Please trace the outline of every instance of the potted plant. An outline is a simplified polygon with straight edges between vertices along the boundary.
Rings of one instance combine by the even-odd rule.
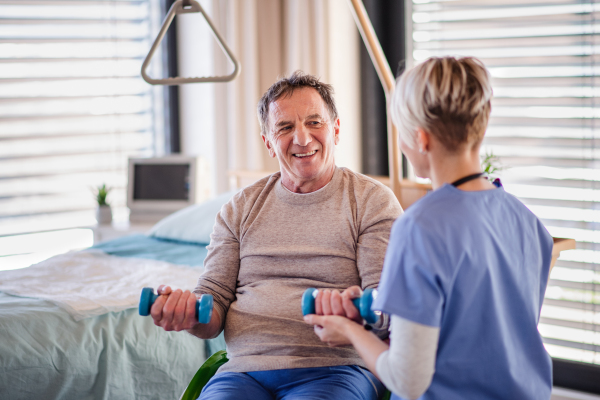
[[[98,206],[96,210],[96,217],[98,224],[108,224],[112,222],[112,212],[110,206],[106,201],[107,196],[110,190],[111,189],[106,187],[106,184],[101,184],[103,185],[97,187],[94,191],[95,198]]]
[[[499,157],[494,155],[492,151],[484,153],[486,154],[480,157],[482,158],[481,165],[484,173],[486,173],[490,182],[499,181],[499,177],[494,176],[505,168],[501,166]]]

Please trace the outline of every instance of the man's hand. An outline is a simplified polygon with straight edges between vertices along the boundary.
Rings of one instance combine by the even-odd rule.
[[[352,320],[362,325],[363,320],[359,312],[352,302],[352,299],[360,297],[362,294],[362,289],[358,286],[351,286],[341,293],[337,290],[331,290],[327,289],[323,290],[319,290],[315,302],[315,311],[317,315],[331,315],[342,316]]]
[[[172,291],[169,286],[162,285],[157,288],[158,297],[152,307],[150,313],[154,321],[154,324],[161,327],[166,331],[179,331],[192,329],[200,323],[196,320],[195,310],[197,298],[196,295],[187,290],[184,292],[179,289]]]
[[[314,330],[316,334],[320,339],[322,341],[333,347],[338,346],[348,345],[352,344],[347,335],[350,329],[358,325],[354,322],[341,316],[330,315],[326,316],[321,316],[313,314],[309,314],[304,317],[304,321],[309,324],[314,325]]]

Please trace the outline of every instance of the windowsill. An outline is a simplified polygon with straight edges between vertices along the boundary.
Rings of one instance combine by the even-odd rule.
[[[567,389],[557,387],[553,387],[552,391],[551,400],[600,400],[600,396],[593,394],[585,393]]]

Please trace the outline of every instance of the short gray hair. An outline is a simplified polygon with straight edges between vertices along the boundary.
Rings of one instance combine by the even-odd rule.
[[[482,62],[475,58],[432,57],[405,72],[398,79],[391,103],[391,117],[398,129],[401,139],[412,149],[416,144],[416,131],[420,128],[433,135],[450,151],[455,151],[464,145],[479,144],[483,138],[490,115],[492,91],[490,75]]]
[[[257,112],[262,135],[267,136],[268,130],[268,117],[270,104],[285,96],[291,96],[296,89],[305,88],[311,88],[316,90],[323,100],[329,112],[332,121],[338,120],[338,114],[333,96],[334,91],[332,86],[322,82],[316,77],[312,75],[303,73],[302,71],[296,71],[288,77],[280,79],[276,82],[264,93],[259,102],[257,108]]]

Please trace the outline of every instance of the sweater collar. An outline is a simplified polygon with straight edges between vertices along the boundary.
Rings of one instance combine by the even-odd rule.
[[[308,193],[294,193],[284,187],[281,180],[281,175],[275,185],[275,192],[279,200],[281,200],[289,204],[298,205],[305,205],[323,202],[331,197],[338,189],[341,183],[343,175],[342,169],[336,166],[331,181],[323,187],[316,191]]]

